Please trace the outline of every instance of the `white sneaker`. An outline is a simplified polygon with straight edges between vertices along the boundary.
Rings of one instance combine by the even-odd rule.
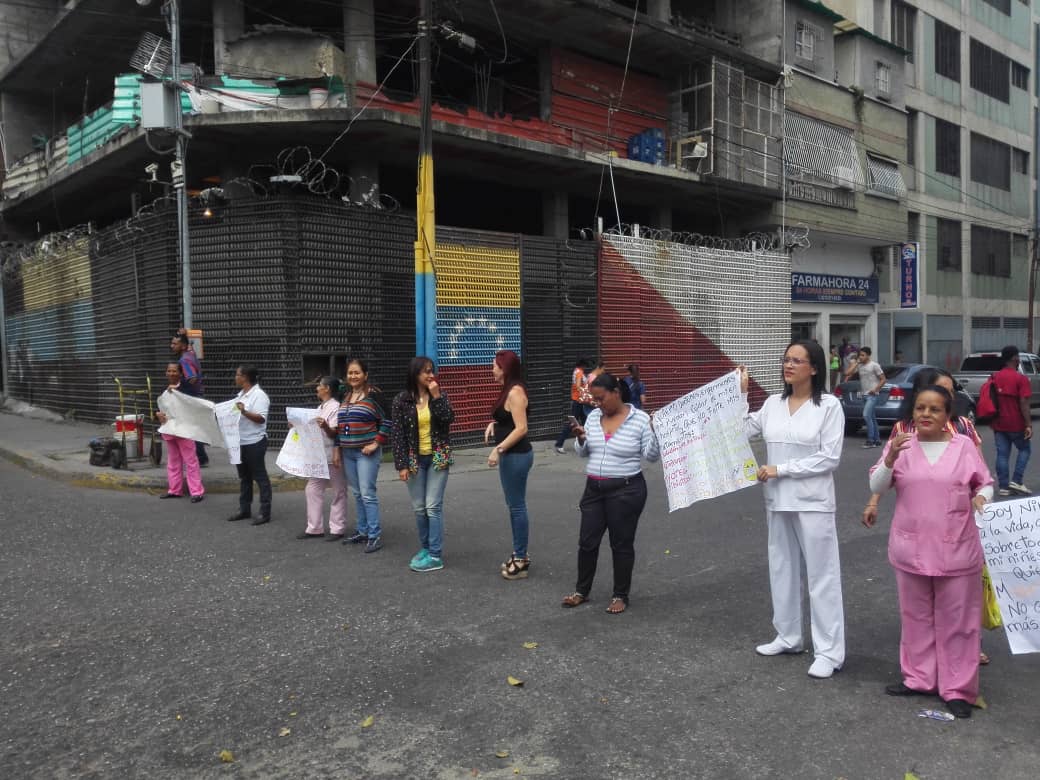
[[[1010,496],[1011,492],[1009,488],[999,488],[997,492],[998,496]]]
[[[555,446],[554,448],[556,452],[560,454],[564,454],[566,453],[566,449],[562,446]]]
[[[802,646],[792,647],[788,645],[778,637],[771,642],[757,646],[755,650],[759,655],[768,656],[774,656],[782,654],[796,654],[802,652]]]
[[[1013,482],[1009,482],[1009,489],[1014,492],[1025,495],[1030,495],[1031,493],[1030,489],[1021,483],[1017,483],[1012,481]]]
[[[815,658],[808,671],[808,676],[818,679],[826,679],[831,677],[836,671],[840,671],[841,667],[835,666],[828,660],[821,657]]]

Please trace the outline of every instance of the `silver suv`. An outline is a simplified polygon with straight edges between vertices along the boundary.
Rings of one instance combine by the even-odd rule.
[[[1000,352],[974,352],[964,358],[960,369],[955,375],[955,379],[972,398],[977,402],[982,385],[993,373],[1002,369],[1004,365]],[[1019,354],[1019,371],[1029,379],[1031,388],[1030,407],[1040,407],[1040,358],[1035,354],[1023,352]]]

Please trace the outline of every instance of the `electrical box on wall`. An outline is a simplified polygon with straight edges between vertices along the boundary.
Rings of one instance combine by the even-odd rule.
[[[179,108],[177,92],[162,83],[155,83],[143,82],[141,86],[141,127],[146,129],[175,128],[177,113]]]

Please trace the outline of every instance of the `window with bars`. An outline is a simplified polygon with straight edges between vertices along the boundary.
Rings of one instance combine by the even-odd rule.
[[[853,134],[850,130],[787,111],[785,115],[785,160],[788,178],[814,180],[847,189],[853,189],[864,184],[862,171]]]
[[[819,27],[803,20],[799,20],[796,25],[795,45],[794,49],[795,59],[799,65],[811,69],[815,62],[816,44],[817,40],[822,40],[822,32]]]
[[[1010,191],[1011,153],[1011,146],[981,135],[972,132],[971,137],[971,148],[970,175],[972,181],[1001,189]]]
[[[972,88],[1003,102],[1008,103],[1010,99],[1010,68],[1011,60],[1006,56],[972,38],[970,44],[970,84]]]
[[[955,28],[935,19],[934,24],[935,35],[935,73],[960,83],[960,32]]]
[[[867,154],[867,162],[868,190],[873,193],[880,194],[895,198],[906,198],[907,191],[897,163]]]
[[[1029,76],[1029,69],[1019,63],[1011,61],[1011,78],[1013,86],[1020,89],[1028,90]]]
[[[1012,161],[1014,173],[1029,175],[1029,152],[1015,148],[1012,148]]]
[[[875,61],[875,88],[877,96],[881,98],[887,99],[891,97],[891,67],[887,64],[880,61]]]
[[[960,178],[961,173],[960,127],[952,123],[936,118],[935,123],[936,149],[936,172]]]
[[[891,21],[891,41],[909,52],[907,60],[913,63],[914,43],[916,20],[916,9],[901,0],[892,0],[890,17]]]
[[[1010,277],[1011,263],[1011,233],[975,225],[971,225],[971,271],[976,274],[1001,277]]]
[[[961,270],[962,265],[961,236],[961,222],[939,218],[937,222],[937,239],[938,253],[937,264],[939,270]]]

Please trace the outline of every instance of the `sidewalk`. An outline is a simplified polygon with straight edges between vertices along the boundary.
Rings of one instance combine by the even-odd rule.
[[[63,419],[54,413],[9,400],[0,409],[0,456],[36,474],[82,487],[119,490],[145,490],[158,493],[166,491],[165,448],[163,465],[155,467],[145,458],[130,461],[128,469],[90,466],[88,444],[91,438],[113,436],[112,426]],[[207,448],[210,455],[209,465],[201,471],[206,493],[238,493],[239,483],[236,468],[228,462],[226,450],[215,446]],[[285,474],[275,464],[279,448],[272,447],[265,458],[274,491],[303,490],[306,480]],[[487,448],[480,447],[456,452],[452,473],[487,470]],[[380,469],[379,482],[397,481],[397,473],[385,465]],[[551,442],[534,442],[536,452],[552,450]],[[541,458],[535,464],[543,465],[553,460]],[[145,436],[144,447],[146,453],[151,438]]]

